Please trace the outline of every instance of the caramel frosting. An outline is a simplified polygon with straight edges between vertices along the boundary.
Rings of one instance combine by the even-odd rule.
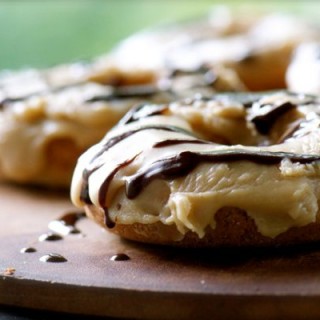
[[[294,226],[303,226],[315,221],[318,210],[320,166],[319,103],[317,98],[309,96],[300,96],[282,92],[263,96],[256,95],[247,97],[245,102],[245,95],[218,95],[210,99],[196,98],[166,105],[153,105],[141,106],[133,111],[98,144],[94,146],[81,156],[74,173],[71,191],[72,201],[78,206],[94,205],[104,211],[106,225],[111,228],[117,223],[124,224],[142,223],[147,224],[160,221],[164,224],[175,225],[182,235],[191,230],[203,238],[207,227],[215,228],[215,213],[222,207],[235,207],[245,210],[254,220],[260,233],[265,236],[274,237]],[[289,124],[282,124],[283,120],[293,115],[301,120],[299,126],[285,138],[282,143],[275,143],[269,134],[259,132],[256,121],[251,119],[266,117],[270,132],[276,130],[281,137]],[[215,143],[214,136],[224,139],[228,144]],[[210,131],[209,140],[205,130],[197,130],[207,126]],[[281,122],[281,131],[277,126]],[[275,112],[276,107],[282,112]],[[224,124],[220,128],[220,121]]]

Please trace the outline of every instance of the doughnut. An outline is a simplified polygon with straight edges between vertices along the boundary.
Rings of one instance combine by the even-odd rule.
[[[74,171],[71,188],[72,203],[86,211],[87,215],[104,228],[127,239],[148,243],[188,247],[269,246],[298,244],[320,240],[319,208],[320,190],[319,186],[320,172],[320,100],[315,96],[289,93],[285,91],[263,93],[229,93],[206,96],[199,95],[165,104],[143,104],[131,109],[111,131],[98,143],[81,155]]]
[[[141,31],[123,40],[108,52],[90,60],[66,63],[43,69],[29,68],[16,71],[5,70],[0,73],[0,101],[7,99],[21,99],[33,94],[37,94],[67,86],[75,85],[90,82],[114,86],[126,86],[131,85],[154,84],[162,78],[162,72],[169,73],[173,70],[162,71],[163,65],[159,69],[156,59],[164,59],[164,55],[174,46],[183,43],[186,38],[195,41],[200,38],[210,38],[228,35],[246,30],[251,23],[253,19],[244,19],[232,13],[228,8],[219,6],[215,8],[206,16],[191,20]]]
[[[184,69],[196,69],[203,65],[222,66],[233,69],[249,91],[261,91],[286,88],[285,74],[294,49],[302,42],[319,38],[319,29],[313,25],[299,18],[284,14],[269,14],[255,19],[249,19],[250,23],[238,30],[232,29],[225,33],[191,32],[192,27],[182,25],[177,33],[174,28],[169,28],[158,31],[143,32],[133,36],[121,43],[111,54],[105,62],[101,61],[101,70],[107,70],[111,62],[114,66],[121,65],[123,70],[143,70],[154,74],[155,79],[167,70]],[[181,33],[181,28],[186,31]]]
[[[0,102],[0,179],[22,184],[29,184],[60,188],[69,188],[73,171],[78,157],[88,148],[99,141],[110,128],[114,126],[131,107],[145,101],[156,103],[165,103],[194,92],[200,92],[208,94],[224,90],[229,91],[240,90],[242,85],[232,71],[223,69],[209,69],[204,67],[199,70],[185,72],[181,70],[165,78],[157,85],[135,85],[114,87],[90,82],[58,88],[47,89],[41,93],[29,94],[23,98],[6,98]]]
[[[286,75],[287,86],[289,90],[296,92],[312,94],[320,94],[320,42],[307,42],[299,45],[296,49],[293,56],[290,64],[287,70]]]
[[[260,15],[253,15],[249,17],[242,12],[236,12],[225,6],[214,6],[206,15],[195,18],[174,23],[170,23],[149,28],[136,33],[121,41],[110,52],[95,59],[91,67],[89,80],[101,83],[110,84],[128,82],[133,83],[133,80],[140,79],[140,83],[152,82],[156,82],[161,78],[163,73],[171,72],[177,69],[187,69],[185,68],[179,68],[174,65],[169,65],[167,61],[171,52],[188,44],[193,43],[207,39],[215,39],[245,32],[262,16]],[[188,66],[187,70],[194,69],[198,69],[203,64],[199,62],[196,67]]]

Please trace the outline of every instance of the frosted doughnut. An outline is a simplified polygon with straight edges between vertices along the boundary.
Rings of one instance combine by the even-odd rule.
[[[23,98],[6,98],[0,102],[0,175],[1,180],[13,181],[17,183],[69,188],[73,171],[78,157],[88,148],[99,141],[109,129],[113,127],[132,106],[146,101],[157,103],[163,103],[171,101],[179,97],[184,97],[193,92],[211,93],[223,90],[232,91],[242,89],[241,85],[231,71],[225,70],[202,69],[186,73],[181,72],[170,76],[160,85],[144,85],[112,87],[94,83],[86,83],[47,90],[42,93],[30,94]]]
[[[256,19],[249,18],[250,22],[244,27],[224,33],[192,32],[192,24],[181,24],[177,26],[179,32],[175,32],[174,27],[148,31],[136,34],[121,43],[111,54],[107,59],[100,59],[100,70],[107,70],[111,63],[116,66],[122,65],[123,70],[142,70],[154,75],[155,80],[163,72],[167,70],[184,69],[196,69],[203,65],[222,66],[233,69],[249,91],[259,91],[286,88],[285,76],[293,51],[300,43],[314,39],[319,38],[319,29],[313,25],[297,17],[284,14],[274,14],[260,15],[256,14]],[[251,16],[246,13],[246,17]]]
[[[79,158],[73,177],[71,192],[71,198],[76,206],[84,207],[88,215],[106,229],[128,239],[150,243],[200,247],[277,245],[303,243],[320,239],[319,225],[320,131],[320,102],[316,97],[290,94],[279,92],[274,94],[254,95],[236,94],[232,95],[222,94],[211,98],[197,97],[165,105],[143,105],[128,113],[116,127],[99,143],[91,148]]]

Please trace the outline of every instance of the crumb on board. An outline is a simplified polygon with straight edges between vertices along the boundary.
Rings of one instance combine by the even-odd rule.
[[[3,275],[6,276],[10,276],[14,275],[14,274],[16,270],[16,269],[12,267],[8,267],[3,271]]]

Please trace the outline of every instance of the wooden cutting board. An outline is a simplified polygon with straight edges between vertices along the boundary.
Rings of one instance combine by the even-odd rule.
[[[48,233],[48,223],[75,209],[69,201],[68,194],[56,193],[34,189],[28,190],[14,186],[0,184],[0,304],[91,315],[143,319],[273,319],[320,319],[320,244],[295,248],[264,250],[186,250],[143,245],[125,241],[104,231],[86,218],[80,219],[76,225],[80,233],[66,235],[57,241],[39,241],[40,236]],[[68,261],[59,263],[40,261],[49,253],[61,254]],[[125,261],[112,261],[112,256],[122,253],[131,258]],[[20,253],[21,248],[32,247],[37,251],[29,253]]]

